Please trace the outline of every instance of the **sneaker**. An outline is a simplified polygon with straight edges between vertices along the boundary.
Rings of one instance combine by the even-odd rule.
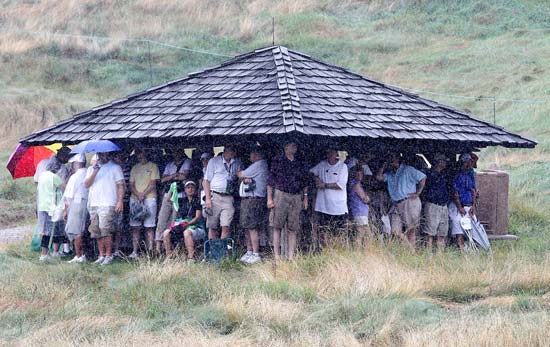
[[[137,259],[139,256],[136,252],[132,252],[128,257],[128,258],[133,259]]]
[[[99,257],[98,257],[96,261],[92,262],[95,264],[100,264],[104,261],[105,257],[101,256]]]
[[[61,257],[61,254],[58,252],[53,252],[51,255],[51,257],[55,257],[53,258],[57,257]]]
[[[240,259],[241,262],[247,263],[250,256],[252,256],[253,253],[251,251],[247,251]]]
[[[80,262],[79,259],[80,261],[80,257],[76,256],[74,258],[68,261],[68,263],[76,263]]]
[[[49,260],[49,258],[50,258],[48,254],[44,255],[42,255],[39,257],[39,261],[42,263],[43,263]]]
[[[258,253],[254,253],[247,259],[247,263],[250,264],[254,264],[260,262],[261,262],[261,258],[259,254]]]
[[[106,257],[105,257],[103,261],[103,262],[99,265],[104,266],[108,265],[113,262],[113,256],[108,256]]]
[[[83,255],[75,262],[80,263],[85,263],[87,260],[85,255]]]

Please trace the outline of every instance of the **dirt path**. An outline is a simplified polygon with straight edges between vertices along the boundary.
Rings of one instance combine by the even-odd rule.
[[[4,229],[0,229],[0,245],[5,244],[14,243],[19,241],[32,234],[34,229],[34,225],[26,225],[10,228]]]

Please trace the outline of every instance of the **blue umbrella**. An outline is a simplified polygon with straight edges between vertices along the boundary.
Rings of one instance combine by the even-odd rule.
[[[100,153],[107,152],[120,151],[121,149],[120,147],[111,141],[107,140],[88,140],[82,142],[77,145],[72,149],[71,153],[86,153],[93,152]]]

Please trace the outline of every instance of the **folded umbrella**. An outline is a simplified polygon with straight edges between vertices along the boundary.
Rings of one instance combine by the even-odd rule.
[[[71,153],[75,154],[80,153],[91,153],[89,152],[101,153],[117,151],[121,151],[121,148],[110,140],[88,140],[82,142],[77,145],[72,149]]]
[[[10,156],[7,162],[6,167],[11,174],[13,179],[33,176],[40,161],[50,158],[55,153],[44,146],[26,146],[19,144],[15,150]]]

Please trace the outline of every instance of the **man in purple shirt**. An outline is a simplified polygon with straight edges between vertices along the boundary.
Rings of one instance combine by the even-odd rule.
[[[309,175],[307,165],[302,161],[296,158],[297,149],[298,149],[296,142],[289,140],[284,146],[284,154],[273,158],[267,184],[267,207],[273,210],[273,239],[274,255],[276,260],[280,260],[280,238],[281,230],[286,224],[288,231],[288,259],[292,261],[296,245],[296,234],[300,227],[300,212],[302,208],[307,209],[308,200],[307,199],[307,181]]]

